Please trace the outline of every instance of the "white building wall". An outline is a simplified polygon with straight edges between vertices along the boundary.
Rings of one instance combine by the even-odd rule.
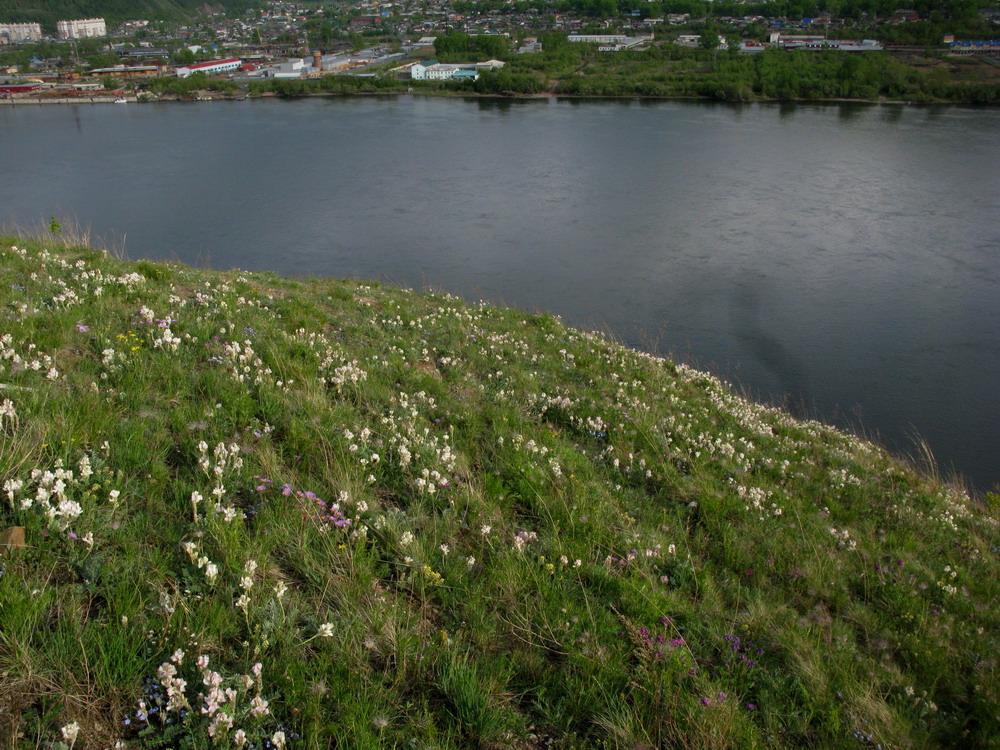
[[[0,43],[16,42],[23,41],[36,41],[41,40],[42,36],[40,24],[36,23],[13,23],[9,24],[0,24]]]
[[[440,65],[428,67],[426,74],[426,78],[432,80],[443,80],[451,78],[454,74],[457,68],[454,66],[447,66],[443,64],[438,64]]]
[[[436,63],[428,66],[418,63],[411,66],[410,71],[412,80],[445,80],[455,77],[456,72],[460,70],[473,70],[477,71],[498,69],[505,65],[502,61],[491,60],[487,62],[479,63],[457,64]]]
[[[621,43],[626,41],[626,35],[580,35],[572,34],[567,37],[567,41],[572,42],[607,44]]]
[[[107,35],[105,20],[102,18],[94,18],[92,19],[87,19],[64,21],[57,22],[57,30],[58,36],[62,39],[72,39],[98,37],[102,37]]]
[[[185,78],[195,73],[203,73],[206,75],[212,75],[225,72],[234,71],[240,68],[242,61],[238,59],[220,61],[220,62],[214,65],[194,67],[182,66],[176,68],[176,73],[178,77]]]

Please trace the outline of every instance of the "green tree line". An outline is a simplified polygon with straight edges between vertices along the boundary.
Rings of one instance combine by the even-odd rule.
[[[475,62],[493,59],[509,59],[513,53],[511,42],[508,37],[499,35],[470,35],[462,33],[451,32],[442,36],[437,37],[435,41],[435,53],[441,62]]]
[[[659,50],[625,55],[618,62],[588,67],[585,72],[564,78],[557,86],[556,93],[581,96],[648,96],[709,98],[727,101],[747,101],[759,98],[784,100],[801,99],[883,99],[923,102],[939,101],[984,104],[1000,104],[1000,84],[954,81],[943,71],[921,72],[880,53],[851,54],[835,52],[785,51],[774,49],[752,56],[731,53],[716,55],[698,50],[687,50],[684,56],[674,56],[674,62],[667,65]]]
[[[485,14],[495,12],[503,14],[523,14],[533,10],[541,14],[571,13],[590,18],[615,18],[632,15],[635,10],[640,18],[655,17],[670,13],[688,13],[694,18],[702,18],[709,15],[742,17],[748,15],[776,18],[799,19],[829,13],[838,18],[857,20],[889,17],[897,9],[913,9],[923,17],[945,19],[967,23],[977,19],[977,10],[995,4],[990,0],[774,0],[770,2],[739,3],[734,0],[721,0],[717,3],[706,0],[661,0],[655,3],[642,0],[560,0],[549,2],[542,0],[520,0],[516,2],[505,2],[501,0],[458,0],[454,5],[456,12]]]
[[[184,98],[193,97],[197,90],[212,90],[231,95],[238,92],[238,84],[231,80],[212,79],[202,73],[196,73],[185,78],[167,77],[150,79],[145,87],[150,91],[159,94],[173,94]]]

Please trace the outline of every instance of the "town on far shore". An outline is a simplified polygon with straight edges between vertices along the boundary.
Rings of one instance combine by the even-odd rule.
[[[718,58],[783,53],[888,55],[931,71],[946,67],[978,82],[1000,83],[1000,3],[950,23],[949,15],[898,8],[883,16],[856,11],[851,3],[840,17],[827,12],[804,17],[789,17],[789,3],[704,3],[706,12],[668,12],[686,7],[696,11],[703,7],[697,1],[616,0],[566,2],[493,0],[469,1],[366,0],[338,6],[271,1],[249,11],[205,13],[187,22],[104,18],[62,19],[50,29],[35,21],[0,22],[0,102],[10,104],[143,101],[177,98],[200,99],[263,93],[266,82],[308,81],[330,75],[379,80],[382,87],[448,83],[453,88],[505,70],[535,74],[534,88],[509,89],[521,93],[573,93],[572,87],[559,87],[560,72],[545,80],[548,50],[578,45],[588,53],[573,75],[602,70],[608,61],[644,59],[635,55],[656,50],[663,59],[681,59],[685,50],[711,56],[713,73],[719,70]],[[168,84],[164,79],[198,81],[201,87]],[[962,31],[980,32],[981,38],[963,38]]]

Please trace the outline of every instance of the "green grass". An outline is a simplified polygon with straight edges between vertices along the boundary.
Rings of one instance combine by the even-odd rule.
[[[0,242],[0,400],[10,399],[0,418],[0,528],[23,526],[28,547],[0,554],[0,748],[63,747],[79,747],[218,747],[287,745],[306,748],[986,747],[998,737],[998,528],[995,496],[982,503],[849,434],[744,400],[712,376],[564,327],[557,318],[465,303],[455,297],[335,280],[286,280],[270,274],[194,270],[178,265],[125,262],[86,248],[7,238]]]

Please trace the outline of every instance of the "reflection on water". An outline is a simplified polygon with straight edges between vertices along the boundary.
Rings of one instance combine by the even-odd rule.
[[[571,324],[605,329],[629,344],[679,356],[737,382],[761,398],[798,405],[806,413],[861,424],[898,449],[910,450],[915,432],[927,440],[944,466],[955,465],[985,488],[1000,480],[1000,394],[994,374],[1000,370],[1000,225],[999,112],[992,110],[839,104],[688,104],[652,101],[438,99],[404,96],[172,105],[0,108],[5,159],[0,187],[0,222],[30,223],[53,216],[79,218],[97,234],[125,234],[130,255],[300,274],[377,278],[408,286],[433,285],[465,296],[560,313]]]

